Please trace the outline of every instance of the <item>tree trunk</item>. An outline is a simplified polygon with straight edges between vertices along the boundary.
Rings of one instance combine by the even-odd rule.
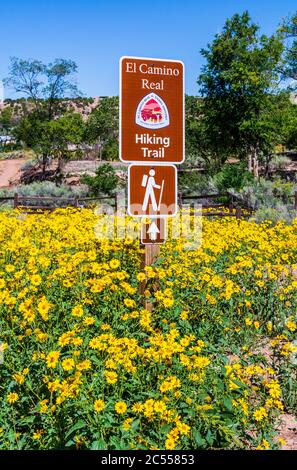
[[[248,170],[251,174],[253,171],[252,159],[252,155],[250,152],[248,155]]]
[[[44,154],[42,156],[42,176],[44,176],[46,171],[47,161],[47,156],[48,155]]]
[[[259,175],[259,163],[257,151],[258,150],[254,149],[253,162],[253,174],[255,179],[258,179]]]
[[[266,178],[268,177],[269,173],[269,165],[271,157],[270,155],[267,155],[265,159],[265,165],[264,174]]]

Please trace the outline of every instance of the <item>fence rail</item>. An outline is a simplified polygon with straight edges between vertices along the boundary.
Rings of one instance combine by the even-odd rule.
[[[117,196],[91,197],[81,197],[77,196],[70,198],[65,197],[47,196],[19,196],[17,192],[12,196],[0,197],[0,205],[6,202],[10,201],[15,209],[20,209],[23,211],[34,211],[38,210],[51,211],[59,208],[68,207],[85,207],[93,201],[98,202],[110,200],[112,205],[117,211]]]
[[[59,208],[68,207],[80,208],[86,207],[93,202],[111,201],[110,205],[117,211],[118,207],[118,199],[117,195],[112,196],[86,197],[75,196],[70,198],[65,197],[47,196],[20,196],[17,192],[10,196],[0,197],[0,206],[5,203],[10,202],[14,209],[18,208],[24,212],[45,211],[52,211]],[[195,210],[195,201],[200,201],[201,208],[204,209],[203,216],[234,216],[237,218],[249,216],[253,212],[252,208],[244,205],[242,201],[238,200],[235,196],[229,193],[223,193],[196,195],[185,195],[178,193],[178,203],[181,208],[187,200],[191,210]],[[297,190],[293,195],[282,197],[287,201],[293,199],[294,209],[297,210]],[[217,211],[207,211],[207,209],[217,209]]]

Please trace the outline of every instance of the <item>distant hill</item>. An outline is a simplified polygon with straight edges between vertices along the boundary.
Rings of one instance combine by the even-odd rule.
[[[66,98],[60,99],[61,103],[65,103],[68,109],[80,113],[85,120],[94,108],[96,108],[100,101],[103,97],[96,96],[88,98],[84,97],[70,98]],[[5,99],[4,102],[0,103],[0,112],[4,109],[8,108],[12,108],[12,120],[18,120],[23,115],[25,111],[33,107],[33,103],[32,99],[20,98],[15,100],[9,99]]]

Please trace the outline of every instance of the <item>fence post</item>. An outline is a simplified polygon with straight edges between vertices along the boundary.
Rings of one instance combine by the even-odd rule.
[[[296,211],[297,209],[297,191],[295,191],[294,198],[294,207]]]
[[[118,208],[118,197],[117,192],[114,197],[115,205],[115,214],[117,214]]]
[[[75,196],[75,207],[78,208],[79,206],[79,196]]]
[[[182,194],[180,191],[178,194],[178,204],[181,209],[182,207]]]
[[[236,207],[236,210],[235,215],[236,219],[238,219],[242,217],[242,211],[241,207]]]
[[[232,213],[233,213],[234,203],[234,199],[232,193],[229,197],[229,212]]]
[[[14,193],[14,208],[17,208],[18,206],[18,201],[19,203],[18,198],[18,193]]]

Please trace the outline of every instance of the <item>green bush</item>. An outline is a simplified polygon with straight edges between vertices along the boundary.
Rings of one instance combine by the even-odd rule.
[[[271,181],[260,178],[245,186],[239,191],[233,194],[246,205],[255,210],[265,207],[266,208],[278,208],[281,203],[292,207],[292,196],[294,195],[295,185],[292,183],[284,181],[279,178]],[[277,212],[281,212],[278,209]]]
[[[110,139],[104,146],[102,153],[102,158],[109,161],[117,161],[119,158],[119,152],[118,147],[119,149],[118,141],[113,139]]]
[[[0,147],[0,160],[4,160],[19,159],[24,157],[24,152],[15,150],[16,151],[8,151],[8,149],[1,150],[1,145]]]
[[[294,211],[290,210],[285,206],[279,206],[275,208],[263,206],[258,209],[255,213],[253,217],[257,222],[262,223],[260,222],[270,221],[274,225],[281,221],[283,221],[288,224],[292,223],[292,222],[296,215]]]
[[[214,179],[219,192],[224,192],[229,189],[239,190],[250,181],[252,181],[253,177],[251,173],[247,172],[245,168],[245,164],[241,163],[235,164],[225,164],[219,172],[215,175]]]
[[[213,179],[209,176],[200,173],[196,171],[185,171],[180,173],[178,177],[179,181],[179,187],[180,191],[184,194],[199,194],[197,195],[204,194],[214,194],[218,192],[218,189]]]
[[[115,172],[114,168],[110,164],[106,163],[97,168],[95,178],[88,175],[84,175],[81,179],[82,183],[86,184],[89,188],[89,193],[94,196],[97,196],[101,194],[107,194],[109,195],[115,192],[118,182],[118,177]]]

